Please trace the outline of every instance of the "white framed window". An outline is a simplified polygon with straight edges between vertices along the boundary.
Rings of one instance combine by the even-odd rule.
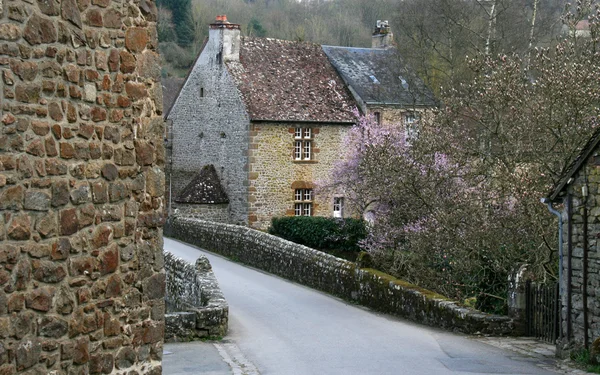
[[[313,189],[294,189],[294,208],[295,216],[312,216],[313,196]]]
[[[405,112],[404,117],[405,135],[407,140],[414,139],[418,137],[418,114],[414,112]]]
[[[295,128],[294,135],[295,142],[294,145],[294,160],[311,160],[313,156],[312,155],[312,128]]]
[[[338,218],[344,217],[343,216],[343,201],[344,201],[343,197],[334,197],[333,200],[333,217]]]

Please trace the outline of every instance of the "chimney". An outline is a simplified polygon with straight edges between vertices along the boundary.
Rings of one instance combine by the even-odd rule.
[[[372,48],[382,48],[391,47],[393,42],[393,33],[392,33],[387,20],[381,21],[383,20],[377,20],[377,24],[372,36]]]
[[[209,42],[219,52],[216,57],[219,63],[230,61],[239,61],[240,41],[240,24],[233,24],[228,21],[226,15],[218,15],[215,21],[209,25]]]

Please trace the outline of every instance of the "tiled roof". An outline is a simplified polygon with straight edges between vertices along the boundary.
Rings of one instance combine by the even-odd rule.
[[[213,165],[205,165],[198,174],[181,192],[175,199],[176,202],[181,203],[212,204],[228,203],[229,201],[227,195],[222,186],[219,178]]]
[[[576,174],[600,143],[600,126],[598,126],[588,141],[583,147],[580,152],[566,169],[562,176],[554,186],[547,198],[551,201],[556,201],[569,183],[569,180]]]
[[[418,106],[432,107],[437,105],[434,95],[414,73],[408,69],[395,48],[362,48],[327,46],[322,46],[325,53],[346,82],[366,104],[385,104],[396,105],[405,107]]]
[[[237,84],[252,120],[277,121],[354,122],[352,111],[356,104],[344,83],[330,63],[319,45],[306,42],[297,42],[263,38],[242,37],[239,62],[228,61],[227,65]]]

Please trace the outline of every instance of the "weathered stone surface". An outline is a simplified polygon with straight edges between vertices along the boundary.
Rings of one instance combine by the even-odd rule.
[[[68,322],[58,317],[45,316],[39,319],[38,326],[40,336],[55,338],[59,338],[67,334],[68,330]]]
[[[61,12],[62,18],[70,22],[77,27],[82,28],[82,24],[81,15],[78,7],[75,0],[62,0],[61,5]]]
[[[152,276],[143,281],[143,288],[144,294],[147,298],[152,299],[157,299],[164,298],[165,292],[165,274],[161,273]]]
[[[21,30],[17,25],[5,23],[1,25],[0,26],[0,39],[5,40],[11,41],[15,41],[19,39],[21,36]],[[5,78],[5,82],[6,84],[6,80]]]
[[[29,215],[24,213],[22,214],[15,214],[9,224],[7,231],[8,238],[15,240],[21,241],[28,240],[31,236],[31,219]]]
[[[45,215],[38,217],[35,228],[40,235],[45,238],[54,236],[57,232],[57,226],[56,213],[52,212]]]
[[[24,208],[30,210],[42,211],[46,211],[50,209],[50,197],[47,193],[39,191],[26,191],[25,195],[24,204]]]
[[[144,84],[132,82],[127,82],[125,85],[125,89],[128,96],[134,101],[141,99],[147,96],[148,94],[147,90]]]
[[[148,33],[146,29],[137,27],[133,27],[128,29],[127,30],[125,36],[125,47],[132,52],[140,52],[144,50],[148,41]]]
[[[57,207],[66,205],[69,201],[69,182],[66,180],[56,180],[52,185],[52,199],[51,203],[53,207]]]
[[[58,37],[57,30],[53,21],[35,14],[27,22],[23,35],[23,38],[32,45],[37,45],[43,43],[49,43],[56,42]]]
[[[16,185],[18,186],[3,189],[3,190],[0,194],[0,210],[18,210],[22,209],[23,205],[24,195],[25,189],[20,185]]]
[[[46,283],[55,283],[59,282],[64,279],[66,275],[66,271],[64,267],[60,264],[55,262],[49,261],[45,261],[36,260],[32,261],[33,273],[33,279]]]
[[[56,0],[37,0],[37,3],[40,10],[43,14],[50,16],[55,16],[59,14],[59,6]]]
[[[39,340],[34,338],[29,338],[20,342],[17,347],[15,355],[16,361],[16,367],[18,371],[20,371],[31,367],[38,363],[41,355],[41,344]]]
[[[59,216],[59,222],[60,220],[59,226],[61,235],[70,235],[76,233],[78,229],[78,221],[76,209],[72,208],[73,209],[67,209],[60,211]]]
[[[102,176],[109,181],[114,181],[118,176],[118,170],[117,168],[114,164],[108,163],[102,167],[101,173],[102,171]]]
[[[54,289],[47,287],[40,287],[42,288],[35,289],[27,294],[26,301],[26,306],[31,309],[39,311],[45,312],[50,310],[52,306],[52,300],[54,293]]]
[[[149,343],[140,348],[131,346],[134,334],[129,327],[146,328],[135,332],[137,341],[157,340],[157,324],[143,323],[163,320],[160,312],[141,293],[142,281],[161,271],[155,252],[162,252],[160,228],[138,227],[137,215],[140,210],[162,210],[163,197],[148,195],[143,189],[133,192],[129,183],[139,175],[145,189],[145,170],[163,162],[161,153],[162,135],[148,131],[149,119],[161,120],[157,92],[161,86],[157,79],[150,77],[156,72],[155,7],[153,1],[91,0],[0,0],[0,13],[6,22],[0,24],[0,77],[3,87],[0,120],[0,375],[71,375],[123,373],[128,375],[160,373],[158,349],[153,353]],[[136,163],[135,139],[150,145],[143,171]],[[120,249],[129,246],[135,250],[137,242],[147,244],[143,257],[121,256]],[[117,354],[124,347],[131,347],[133,354],[124,351],[119,359],[123,370],[115,369]],[[127,92],[125,87],[128,82],[137,84]]]
[[[146,191],[150,196],[155,197],[164,196],[165,187],[164,172],[158,167],[153,167],[155,168],[148,169],[146,173]]]
[[[115,364],[116,368],[121,369],[125,369],[131,367],[136,361],[137,357],[135,351],[130,347],[122,347],[119,351],[116,357]]]

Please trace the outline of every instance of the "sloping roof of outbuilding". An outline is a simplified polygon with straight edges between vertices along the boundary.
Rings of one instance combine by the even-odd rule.
[[[214,166],[212,165],[205,165],[196,176],[180,193],[175,199],[177,203],[215,204],[228,203],[229,201],[226,193],[222,186]]]
[[[392,47],[384,48],[363,48],[328,46],[322,46],[325,53],[333,65],[349,86],[355,91],[362,101],[368,104],[394,105],[402,107],[433,107],[438,105],[432,92],[406,65],[396,49]]]

